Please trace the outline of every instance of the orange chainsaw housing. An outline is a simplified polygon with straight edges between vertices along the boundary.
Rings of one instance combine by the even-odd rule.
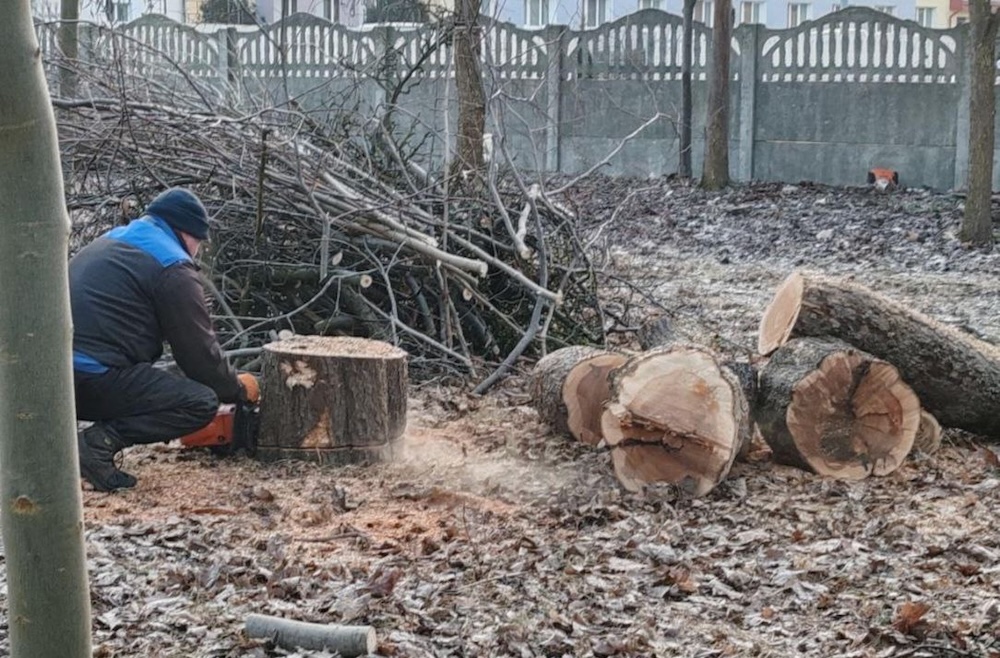
[[[212,421],[202,428],[181,438],[181,444],[188,447],[211,447],[225,445],[232,443],[234,436],[235,404],[221,405]]]

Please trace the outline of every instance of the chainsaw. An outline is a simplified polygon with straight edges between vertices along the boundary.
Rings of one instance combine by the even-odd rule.
[[[248,373],[242,373],[238,376],[246,392],[245,399],[237,402],[220,405],[216,415],[206,426],[180,438],[181,445],[189,448],[206,447],[218,456],[227,456],[242,452],[252,456],[256,449],[259,421],[259,404],[260,396],[259,387],[256,377]]]

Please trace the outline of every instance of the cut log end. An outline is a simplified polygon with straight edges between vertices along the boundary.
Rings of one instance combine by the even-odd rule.
[[[684,492],[693,496],[704,496],[725,478],[749,434],[749,419],[746,402],[736,378],[726,370],[708,353],[690,348],[675,348],[668,351],[648,353],[635,357],[615,373],[613,387],[614,393],[601,418],[602,433],[612,450],[612,458],[617,478],[627,490],[638,491],[645,483],[665,482],[677,485]]]
[[[587,445],[596,445],[601,441],[600,415],[609,396],[608,374],[626,361],[626,356],[597,348],[585,346],[571,346],[554,351],[538,361],[532,373],[531,389],[533,404],[541,419],[558,433],[569,434]]]
[[[913,391],[901,380],[898,372],[892,365],[853,350],[832,351],[816,368],[793,385],[785,419],[791,446],[783,445],[774,451],[778,458],[791,452],[817,474],[856,481],[872,475],[884,475],[896,469],[910,451],[920,422],[920,403]],[[781,437],[772,435],[771,439],[781,443]]]
[[[567,411],[567,426],[570,434],[587,445],[596,446],[602,439],[601,417],[604,402],[608,400],[610,394],[609,373],[622,365],[628,359],[623,354],[609,354],[596,355],[579,363],[570,370],[563,385],[563,398]]]
[[[762,355],[769,355],[789,339],[798,319],[801,308],[804,286],[804,279],[801,273],[795,271],[785,279],[778,289],[773,299],[766,309],[761,320],[758,333],[758,352]]]

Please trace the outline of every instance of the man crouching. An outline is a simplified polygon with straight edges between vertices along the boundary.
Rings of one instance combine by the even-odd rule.
[[[82,249],[69,262],[69,281],[73,324],[73,357],[77,418],[95,423],[77,435],[81,474],[96,490],[109,491],[136,486],[136,478],[114,466],[114,456],[131,445],[169,441],[201,428],[214,418],[220,402],[236,402],[245,396],[242,382],[223,354],[211,322],[194,257],[210,231],[206,210],[197,197],[188,190],[173,187],[157,196],[142,215],[125,226],[113,228]],[[170,345],[173,357],[184,376],[154,368],[152,364],[162,355],[164,340]]]

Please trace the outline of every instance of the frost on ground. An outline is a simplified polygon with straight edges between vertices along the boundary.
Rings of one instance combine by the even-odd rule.
[[[761,445],[708,498],[686,501],[664,486],[635,496],[621,491],[612,474],[607,454],[549,434],[530,407],[522,371],[482,399],[432,383],[413,386],[408,432],[397,461],[376,467],[335,469],[302,464],[265,465],[162,446],[130,450],[124,464],[141,478],[137,490],[112,495],[84,493],[97,656],[272,656],[289,654],[241,636],[242,621],[253,612],[317,622],[374,625],[381,656],[859,656],[988,656],[1000,654],[1000,545],[995,518],[1000,505],[1000,461],[988,445],[950,431],[940,453],[911,460],[890,476],[851,484],[772,464]],[[722,349],[752,351],[759,317],[778,283],[797,266],[847,276],[988,340],[999,342],[998,256],[965,248],[956,241],[961,199],[913,191],[889,195],[811,186],[759,185],[711,195],[671,181],[592,180],[568,194],[598,263],[610,272],[605,293],[624,325],[657,308],[673,317],[682,333]]]

